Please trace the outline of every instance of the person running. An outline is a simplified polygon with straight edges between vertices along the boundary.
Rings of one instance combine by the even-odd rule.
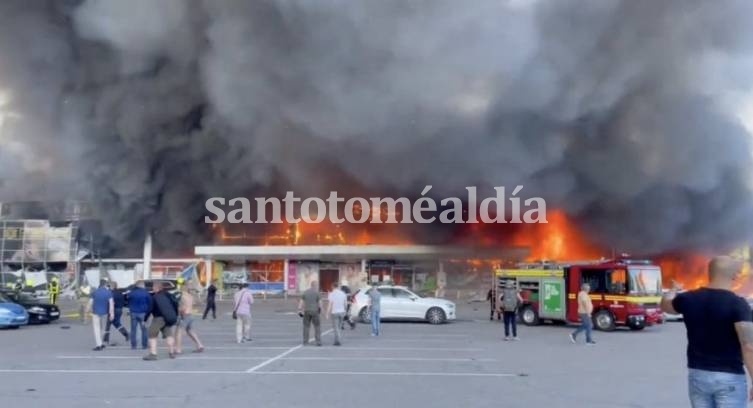
[[[500,298],[501,306],[500,308],[504,317],[505,342],[511,340],[515,341],[519,340],[517,333],[517,313],[519,305],[523,302],[523,300],[520,293],[512,282],[506,282]]]
[[[144,280],[136,281],[135,287],[128,293],[128,306],[130,311],[131,333],[130,341],[131,343],[131,349],[135,350],[137,346],[137,332],[141,331],[141,345],[142,349],[147,349],[148,345],[148,335],[146,325],[146,320],[152,309],[152,296],[146,290]]]
[[[155,281],[153,289],[154,293],[152,301],[153,306],[151,312],[152,320],[149,329],[149,353],[142,358],[147,361],[153,361],[158,359],[157,348],[157,343],[160,332],[166,340],[168,348],[168,354],[171,359],[176,357],[174,346],[174,330],[178,319],[177,302],[174,298],[159,281]]]
[[[577,297],[578,307],[578,312],[581,322],[579,328],[569,335],[571,342],[576,343],[578,334],[585,331],[586,335],[586,345],[596,345],[592,338],[592,320],[591,316],[593,311],[593,305],[589,295],[590,287],[589,283],[583,283]]]
[[[216,320],[216,298],[217,288],[215,285],[214,280],[210,285],[207,290],[206,306],[203,315],[202,319],[206,320],[207,317],[210,310],[212,311],[212,316],[213,320]]]
[[[335,337],[334,342],[334,346],[341,346],[341,336],[343,327],[343,318],[344,318],[347,306],[347,295],[340,289],[336,283],[332,285],[332,290],[328,296],[328,304],[326,316],[327,319],[333,318],[332,319],[333,328]]]
[[[123,309],[125,306],[125,296],[122,291],[118,289],[117,283],[113,281],[110,286],[110,289],[113,297],[114,309],[114,318],[107,322],[104,337],[104,343],[111,346],[117,345],[114,343],[110,344],[110,330],[112,326],[121,333],[125,338],[127,344],[129,341],[129,334],[126,328],[122,325],[121,321],[123,313]]]
[[[316,345],[321,347],[321,323],[320,319],[321,309],[321,299],[317,281],[312,281],[309,288],[302,295],[298,306],[299,314],[303,319],[303,345],[309,345],[310,326],[313,324],[315,332]]]
[[[367,294],[369,298],[368,305],[371,322],[372,330],[372,336],[379,336],[381,333],[381,323],[380,319],[381,301],[381,294],[375,284],[372,288],[367,291]]]
[[[194,301],[194,297],[190,290],[187,286],[183,286],[182,293],[179,304],[179,314],[180,318],[177,326],[176,349],[176,354],[182,354],[182,331],[185,331],[187,336],[193,341],[196,347],[194,351],[196,353],[200,353],[204,351],[204,347],[193,328],[193,324],[194,320],[192,314]]]
[[[495,313],[495,311],[497,316],[497,320],[501,320],[501,315],[500,310],[497,306],[497,296],[496,287],[491,287],[487,294],[487,299],[490,303],[490,316],[489,320],[493,322]]]
[[[88,308],[92,314],[92,323],[96,347],[92,350],[97,351],[104,350],[102,331],[105,324],[114,318],[114,304],[112,292],[107,288],[107,280],[101,280],[99,288],[92,293]]]
[[[753,401],[753,390],[748,394],[748,382],[743,368],[747,368],[748,375],[753,377],[753,326],[751,309],[746,300],[733,293],[732,289],[742,272],[742,261],[726,256],[712,258],[708,266],[709,283],[706,287],[678,294],[677,284],[662,298],[661,307],[665,313],[682,314],[687,333],[687,357],[689,397],[692,407],[746,407],[749,400]]]
[[[251,340],[250,332],[252,320],[251,319],[251,306],[254,302],[250,284],[249,284],[236,293],[234,297],[234,311],[237,317],[236,324],[236,341],[240,344]]]

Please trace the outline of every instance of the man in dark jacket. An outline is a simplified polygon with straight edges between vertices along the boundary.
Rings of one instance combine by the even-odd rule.
[[[211,308],[213,319],[217,320],[216,319],[216,304],[215,300],[216,298],[217,288],[213,281],[207,290],[206,308],[203,314],[203,321],[207,318],[208,313]]]
[[[146,324],[147,317],[150,313],[152,308],[152,296],[146,291],[144,281],[138,281],[135,285],[134,289],[129,292],[128,297],[128,306],[130,311],[131,331],[131,348],[135,350],[137,345],[137,331],[140,330],[141,334],[141,345],[142,349],[147,349],[148,339]]]
[[[110,342],[110,330],[112,326],[116,329],[125,337],[125,341],[129,342],[129,334],[125,327],[122,325],[121,320],[123,312],[123,308],[125,307],[125,297],[122,290],[118,290],[117,283],[113,281],[110,286],[113,298],[114,306],[114,318],[110,321],[107,322],[103,342],[106,344],[111,346],[116,344]]]
[[[151,312],[152,320],[149,329],[149,348],[150,352],[143,359],[149,361],[157,360],[157,342],[160,332],[166,340],[168,348],[169,357],[172,359],[176,357],[174,339],[175,326],[178,321],[178,307],[176,299],[164,288],[160,282],[154,282],[154,293],[152,301],[153,306]]]

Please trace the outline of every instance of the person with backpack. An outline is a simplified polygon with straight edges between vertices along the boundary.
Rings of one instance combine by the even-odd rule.
[[[519,292],[516,288],[514,283],[510,282],[506,282],[500,297],[501,307],[503,315],[505,335],[504,341],[515,341],[519,340],[517,336],[517,310],[519,305],[523,300]],[[512,338],[510,335],[512,331]]]
[[[149,341],[149,353],[142,358],[147,361],[153,361],[158,359],[157,348],[157,342],[160,332],[167,341],[169,359],[176,358],[174,336],[175,327],[178,321],[178,306],[176,300],[159,281],[155,281],[153,289],[154,293],[152,302],[153,306],[151,312],[152,318],[148,333]]]

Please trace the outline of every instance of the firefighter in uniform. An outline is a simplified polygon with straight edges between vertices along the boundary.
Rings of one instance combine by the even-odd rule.
[[[58,277],[53,277],[50,282],[48,286],[49,296],[49,304],[56,305],[57,300],[60,293],[60,285]]]
[[[87,321],[87,313],[88,305],[92,290],[88,283],[89,282],[85,282],[81,284],[76,292],[77,299],[79,306],[80,321],[85,325]]]

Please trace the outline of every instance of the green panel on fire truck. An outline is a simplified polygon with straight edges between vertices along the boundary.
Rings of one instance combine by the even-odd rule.
[[[520,309],[520,317],[524,324],[535,325],[543,321],[562,321],[574,323],[580,322],[577,310],[577,295],[583,283],[589,283],[591,290],[589,294],[594,306],[593,320],[597,329],[609,331],[619,326],[627,326],[634,330],[640,330],[648,326],[663,323],[663,316],[659,307],[662,286],[661,269],[649,261],[637,261],[622,258],[615,260],[586,261],[569,263],[551,263],[545,262],[520,264],[515,269],[499,269],[494,272],[500,294],[504,286],[512,284],[519,290],[524,301]]]
[[[565,319],[565,294],[564,280],[560,279],[543,278],[541,284],[542,289],[541,291],[542,295],[539,296],[540,308],[539,314],[541,318],[558,319]]]

